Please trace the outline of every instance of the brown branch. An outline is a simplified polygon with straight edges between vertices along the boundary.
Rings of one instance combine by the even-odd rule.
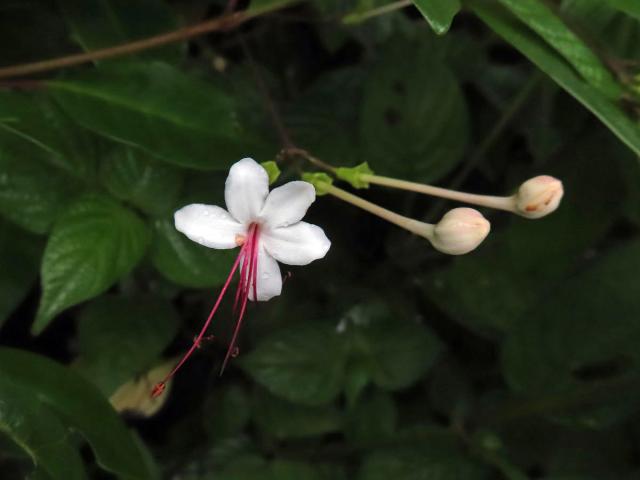
[[[249,10],[226,14],[198,24],[155,36],[99,50],[66,56],[43,61],[0,68],[0,79],[16,77],[67,67],[104,59],[127,55],[196,37],[210,32],[227,30],[238,27],[247,21],[262,14],[287,6],[288,2],[282,2],[268,8]]]
[[[24,80],[12,80],[0,81],[0,89],[33,90],[37,90],[43,88],[44,86],[43,82],[38,80],[30,80],[26,79]]]
[[[312,155],[307,151],[301,148],[295,147],[297,146],[293,146],[288,148],[284,148],[281,152],[281,156],[286,157],[300,157],[306,160],[315,166],[319,168],[332,174],[335,174],[336,170],[334,167]]]

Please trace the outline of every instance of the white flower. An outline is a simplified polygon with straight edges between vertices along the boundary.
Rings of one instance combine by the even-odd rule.
[[[174,213],[175,228],[192,240],[207,247],[219,249],[241,248],[236,260],[205,323],[189,349],[169,374],[152,389],[151,396],[156,397],[162,394],[169,379],[174,375],[201,344],[217,310],[236,272],[240,270],[240,279],[235,296],[234,313],[236,318],[234,331],[222,367],[223,371],[230,358],[237,354],[236,342],[243,320],[248,300],[266,301],[280,294],[282,289],[282,278],[277,261],[290,265],[305,265],[325,256],[331,244],[320,227],[301,221],[310,205],[315,201],[315,189],[311,184],[301,181],[290,182],[269,192],[269,181],[267,171],[252,159],[244,158],[231,167],[225,186],[225,200],[228,211],[218,206],[199,204],[187,205]]]
[[[175,227],[193,241],[210,248],[227,249],[243,246],[238,263],[250,300],[266,301],[281,293],[282,279],[278,262],[289,265],[305,265],[326,255],[331,244],[321,227],[301,221],[315,198],[315,189],[311,184],[301,181],[292,181],[269,192],[269,182],[267,172],[251,158],[244,158],[231,167],[225,186],[225,199],[227,210],[217,206],[198,204],[187,205],[175,213]],[[253,272],[249,273],[254,264]]]

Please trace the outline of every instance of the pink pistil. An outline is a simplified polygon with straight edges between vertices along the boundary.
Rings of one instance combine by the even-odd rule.
[[[248,234],[214,305],[198,336],[194,340],[192,345],[173,369],[162,381],[155,385],[151,393],[152,398],[158,397],[164,392],[166,383],[182,366],[195,350],[199,348],[215,314],[218,309],[236,271],[240,268],[240,278],[235,297],[233,312],[235,314],[239,305],[240,309],[236,322],[233,335],[226,354],[221,370],[222,374],[230,358],[237,356],[236,340],[242,324],[251,289],[253,289],[254,299],[257,299],[257,263],[259,240],[259,226],[251,223]]]

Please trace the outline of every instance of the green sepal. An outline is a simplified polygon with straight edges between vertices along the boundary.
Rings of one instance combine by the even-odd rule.
[[[363,180],[361,175],[374,175],[373,170],[369,166],[367,162],[365,162],[353,167],[340,167],[336,169],[336,177],[349,183],[356,189],[369,188],[369,182]]]
[[[281,171],[275,161],[267,161],[259,164],[266,170],[269,180],[269,185],[271,185],[278,180],[281,173]]]
[[[333,180],[328,174],[316,172],[317,173],[306,173],[306,172],[302,174],[302,180],[312,184],[315,188],[317,196],[321,196],[328,193],[328,188],[333,184]]]

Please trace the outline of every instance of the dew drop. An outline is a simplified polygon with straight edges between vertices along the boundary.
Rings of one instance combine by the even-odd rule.
[[[238,357],[240,353],[240,351],[239,347],[234,347],[231,353],[231,357],[234,358]]]
[[[202,213],[202,214],[204,217],[208,217],[210,214],[211,213],[207,210],[203,210]]]
[[[261,276],[263,279],[267,279],[271,276],[269,272],[263,272]]]

